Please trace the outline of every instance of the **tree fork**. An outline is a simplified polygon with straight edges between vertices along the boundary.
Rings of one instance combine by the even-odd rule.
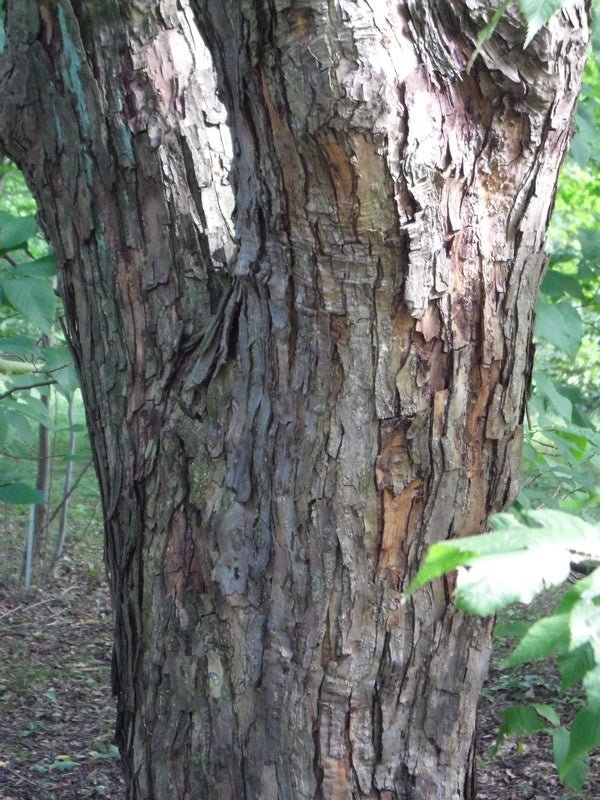
[[[487,667],[490,630],[453,610],[450,586],[441,581],[402,604],[402,593],[429,544],[444,537],[477,533],[517,492],[524,401],[529,387],[534,302],[545,263],[543,244],[559,166],[567,146],[588,34],[587,3],[571,2],[523,53],[521,25],[509,10],[469,74],[465,71],[478,32],[493,13],[490,2],[366,3],[167,0],[155,3],[7,0],[0,142],[21,167],[39,202],[43,224],[56,250],[71,345],[79,367],[106,517],[106,552],[115,609],[115,685],[118,695],[118,734],[131,800],[173,798],[448,800],[473,797],[475,704]]]

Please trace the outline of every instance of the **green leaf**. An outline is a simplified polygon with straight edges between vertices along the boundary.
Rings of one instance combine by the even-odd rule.
[[[590,228],[592,229],[583,229],[579,231],[578,238],[583,256],[588,261],[594,262],[600,260],[600,229]]]
[[[597,123],[593,108],[586,106],[585,97],[583,97],[577,108],[576,119],[576,133],[571,144],[569,155],[578,162],[580,166],[585,167],[588,165],[594,151],[597,137]]]
[[[0,501],[9,504],[40,504],[44,502],[41,494],[29,485],[19,482],[14,482],[16,483],[0,485]]]
[[[587,697],[587,706],[597,712],[600,708],[600,666],[596,665],[594,668],[589,670],[583,677],[583,684],[585,688]]]
[[[549,262],[551,267],[549,272],[554,272],[553,267],[558,264],[562,264],[577,261],[579,256],[578,252],[573,249],[557,248],[551,252]]]
[[[503,662],[503,666],[511,666],[525,662],[529,662],[545,658],[562,645],[566,650],[569,640],[569,614],[561,614],[543,618],[532,624],[513,653]]]
[[[61,347],[47,348],[42,351],[45,359],[43,370],[51,373],[51,377],[57,382],[57,389],[68,399],[79,385],[78,378],[72,359],[70,351],[65,345]]]
[[[570,400],[558,392],[554,384],[548,376],[542,373],[534,372],[535,391],[546,397],[556,412],[570,423],[572,416],[572,404]]]
[[[539,545],[533,550],[524,549],[517,551],[480,557],[472,561],[467,569],[460,569],[457,579],[456,603],[458,607],[469,612],[485,616],[516,602],[528,603],[544,588],[562,583],[569,574],[569,558],[567,552],[561,547],[549,545]]]
[[[593,650],[596,663],[600,663],[600,606],[596,605],[593,600],[586,599],[582,596],[579,602],[575,604],[571,612],[570,618],[571,646],[574,648],[582,645],[589,644]]]
[[[84,432],[87,430],[87,426],[85,424],[77,423],[72,425],[65,428],[59,428],[60,431],[72,432],[77,433]],[[87,459],[87,454],[82,456],[73,456],[72,459]]]
[[[31,337],[17,334],[16,335],[8,336],[0,339],[0,352],[2,358],[18,357],[30,359],[37,354],[38,350],[35,340]]]
[[[586,673],[593,669],[595,663],[593,651],[589,643],[586,643],[558,656],[557,662],[561,678],[561,690],[563,691],[581,682]]]
[[[572,275],[567,275],[551,268],[546,274],[542,283],[541,292],[547,297],[557,299],[567,296],[582,300],[584,296],[580,282]]]
[[[475,60],[481,51],[482,48],[485,43],[493,34],[499,22],[510,4],[511,0],[504,0],[494,13],[489,23],[479,32],[477,36],[475,49],[468,62],[466,71],[469,73]]]
[[[533,704],[533,707],[539,715],[545,719],[549,722],[554,726],[560,725],[560,718],[553,706],[548,704]]]
[[[37,397],[30,392],[22,397],[23,402],[19,407],[24,415],[35,422],[53,430],[54,424],[49,415],[47,406]]]
[[[29,448],[33,443],[34,434],[26,417],[20,411],[14,410],[9,410],[5,411],[8,424],[16,433],[19,439]]]
[[[23,246],[27,241],[38,233],[38,226],[34,216],[24,216],[18,217],[4,212],[0,212],[0,252],[5,252],[16,249]]]
[[[522,524],[513,518],[513,527],[507,527],[507,515],[502,515],[499,522],[502,528],[481,536],[466,537],[438,543],[431,548],[409,591],[446,572],[461,566],[457,578],[457,606],[472,613],[486,615],[514,602],[529,602],[542,589],[562,582],[569,575],[571,559],[600,558],[600,533],[597,527],[569,514],[548,509],[526,512],[526,519],[533,528]]]
[[[564,4],[565,0],[519,0],[519,4],[521,11],[527,23],[527,36],[524,45],[525,49],[536,34]]]
[[[64,771],[79,767],[79,764],[75,762],[69,758],[58,758],[47,768],[51,771]]]
[[[538,713],[533,706],[525,706],[524,705],[511,707],[502,711],[500,716],[503,721],[500,730],[500,736],[504,737],[508,735],[518,736],[529,735],[547,729],[547,724],[548,720]]]
[[[90,754],[93,760],[103,760],[119,758],[119,753],[118,748],[114,745],[110,745],[106,752],[91,751]]]
[[[536,309],[536,324],[535,328],[536,338],[544,339],[554,346],[565,356],[572,358],[577,354],[583,335],[583,326],[581,318],[577,310],[567,301],[563,301],[556,303],[548,303],[544,297],[539,297]]]
[[[406,594],[408,598],[416,589],[464,564],[468,563],[471,558],[478,554],[474,552],[460,550],[459,544],[455,541],[450,542],[442,542],[434,544],[428,552],[425,560],[407,590]]]
[[[570,734],[565,728],[559,727],[553,732],[553,750],[554,758],[561,780],[568,786],[578,792],[583,786],[587,778],[588,772],[588,765],[585,757],[574,761],[569,760],[568,756],[570,748]]]
[[[573,426],[568,425],[561,429],[555,429],[547,432],[547,436],[557,443],[565,442],[567,449],[566,454],[580,460],[584,457],[592,442],[592,437],[589,435],[584,435],[576,430]]]
[[[587,755],[591,749],[600,745],[600,709],[583,708],[578,712],[573,721],[570,730],[570,737],[569,748],[565,763],[567,769],[575,762],[583,756]]]
[[[44,278],[56,276],[56,262],[53,255],[49,255],[38,259],[17,264],[13,270],[13,274],[19,277],[42,277]]]
[[[6,279],[0,282],[0,287],[9,303],[26,318],[45,333],[50,333],[54,321],[55,301],[54,292],[48,283],[41,278],[24,278]]]
[[[18,375],[10,378],[6,385],[7,390],[12,389],[26,390],[39,383],[47,380],[45,375],[38,372],[33,372],[29,374]],[[22,394],[23,399],[27,398],[29,394]],[[0,366],[5,367],[4,362]],[[40,391],[44,388],[40,387]]]
[[[538,527],[540,537],[540,541],[552,542],[566,546],[570,553],[581,554],[584,558],[588,552],[590,558],[596,558],[593,554],[597,554],[600,559],[600,527],[596,524],[592,524],[576,516],[558,510],[540,508],[533,510],[527,510],[523,515],[527,522]]]

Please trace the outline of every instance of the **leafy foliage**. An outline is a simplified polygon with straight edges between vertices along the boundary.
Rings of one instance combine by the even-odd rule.
[[[565,4],[566,0],[519,0],[520,9],[523,16],[527,23],[527,34],[524,47],[528,45],[539,30],[546,25],[552,16]]]
[[[556,510],[540,509],[520,516],[501,514],[493,518],[494,532],[437,543],[432,547],[408,591],[407,596],[431,580],[458,568],[456,584],[456,605],[468,612],[485,616],[516,602],[528,603],[542,590],[562,583],[569,575],[572,562],[600,562],[600,526]],[[556,656],[563,690],[581,682],[586,692],[586,701],[573,720],[569,729],[561,724],[559,716],[551,705],[516,706],[505,710],[500,735],[526,735],[543,730],[553,734],[555,760],[561,779],[571,788],[579,790],[585,781],[589,751],[600,744],[600,566],[566,592],[551,615],[541,618],[529,626],[504,665],[510,666]]]
[[[2,163],[0,172],[3,182],[13,178],[13,192],[3,192],[2,198],[21,214],[0,209],[0,502],[20,504],[39,503],[44,500],[29,483],[18,459],[28,456],[35,442],[37,425],[51,429],[54,425],[40,396],[54,387],[68,398],[77,387],[77,379],[68,349],[60,341],[56,347],[42,347],[44,334],[50,334],[55,323],[57,303],[53,287],[55,262],[40,234],[34,214],[35,204],[14,167]]]
[[[519,0],[519,9],[527,27],[523,48],[526,48],[538,32],[548,23],[552,16],[564,6],[567,0]],[[475,44],[475,49],[467,65],[467,72],[469,72],[475,60],[481,51],[484,45],[492,36],[498,25],[510,6],[512,0],[503,0],[493,14],[487,25],[479,32]]]

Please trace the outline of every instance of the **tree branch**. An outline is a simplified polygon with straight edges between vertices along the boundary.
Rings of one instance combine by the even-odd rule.
[[[28,386],[18,387],[14,387],[0,394],[0,401],[19,391],[28,391],[33,388],[43,387],[52,385],[58,382],[55,380],[50,380],[48,381],[42,381],[32,384]]]

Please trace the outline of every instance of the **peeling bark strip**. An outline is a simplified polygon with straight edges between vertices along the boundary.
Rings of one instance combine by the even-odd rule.
[[[106,551],[115,607],[115,688],[119,696],[118,736],[127,774],[129,800],[351,800],[459,800],[473,797],[474,708],[487,665],[490,628],[456,613],[442,581],[401,605],[401,594],[430,542],[483,530],[489,513],[504,507],[516,494],[524,401],[529,383],[534,300],[545,263],[543,245],[558,169],[566,149],[588,34],[587,3],[572,0],[523,53],[521,24],[509,10],[468,76],[464,67],[495,4],[483,0],[378,2],[363,0],[103,0],[6,0],[6,44],[1,71],[1,146],[19,163],[40,204],[42,221],[57,251],[70,340],[80,371],[106,516]]]

